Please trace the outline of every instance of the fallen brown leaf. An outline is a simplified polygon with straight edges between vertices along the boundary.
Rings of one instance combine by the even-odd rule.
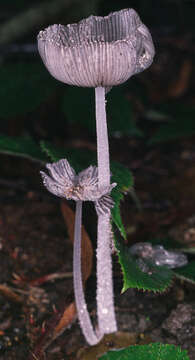
[[[60,335],[69,324],[72,323],[72,322],[76,315],[76,307],[75,302],[72,302],[65,310],[60,320],[54,330],[53,337],[53,339]]]
[[[131,345],[135,345],[136,344],[138,339],[138,335],[136,333],[120,332],[116,332],[111,334],[106,334],[104,337],[97,345],[82,349],[79,350],[76,358],[80,360],[86,360],[97,359],[102,355],[112,349],[112,348],[117,349],[123,348]]]
[[[91,241],[83,225],[82,228],[82,260],[81,258],[82,266],[82,270],[83,280],[86,281],[90,275],[92,270],[93,258],[93,250],[92,246]],[[66,201],[62,201],[64,202],[61,202],[61,209],[64,220],[66,224],[69,237],[73,244],[74,240],[74,221],[75,215],[72,209],[68,206]]]

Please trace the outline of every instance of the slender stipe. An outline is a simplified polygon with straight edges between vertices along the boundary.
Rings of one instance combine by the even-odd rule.
[[[98,170],[98,184],[99,188],[110,185],[110,172],[109,155],[109,151],[108,136],[106,116],[105,97],[105,88],[103,87],[96,87],[95,90],[96,113],[96,126],[97,144],[97,148]]]
[[[93,328],[89,314],[87,308],[84,295],[82,278],[81,267],[81,237],[82,215],[82,201],[76,201],[76,214],[75,218],[74,237],[74,241],[73,264],[73,276],[74,290],[77,313],[81,328],[84,335],[87,341],[90,345],[94,345],[98,343],[100,339],[95,333]]]
[[[97,304],[98,326],[100,334],[111,333],[117,331],[117,327],[115,315],[113,290],[112,269],[111,248],[110,244],[111,234],[110,211],[106,214],[102,214],[98,215],[97,245]],[[105,88],[101,87],[97,87],[95,90],[96,108],[96,120],[97,142],[98,164],[98,183],[99,189],[110,185],[110,173],[109,154],[108,135],[106,118],[105,99]]]

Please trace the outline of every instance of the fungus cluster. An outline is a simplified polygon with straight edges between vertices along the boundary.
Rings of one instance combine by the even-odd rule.
[[[117,328],[114,306],[111,252],[111,214],[110,210],[114,205],[113,201],[110,196],[111,191],[117,184],[110,184],[110,171],[109,150],[105,102],[105,95],[113,86],[121,84],[134,75],[144,70],[151,65],[154,55],[154,47],[150,33],[146,26],[142,23],[137,13],[132,9],[126,9],[112,13],[105,17],[91,16],[77,23],[65,26],[61,25],[52,25],[38,34],[38,49],[44,63],[51,75],[62,82],[71,85],[95,88],[97,149],[97,167],[91,166],[77,175],[66,159],[62,159],[55,163],[46,165],[50,175],[41,172],[44,184],[49,191],[57,196],[68,199],[76,200],[76,207],[73,264],[75,301],[80,325],[87,342],[91,345],[97,344],[104,334],[115,332]],[[81,237],[82,201],[94,201],[98,217],[97,232],[97,330],[95,331],[92,325],[85,300],[82,283],[81,266]]]

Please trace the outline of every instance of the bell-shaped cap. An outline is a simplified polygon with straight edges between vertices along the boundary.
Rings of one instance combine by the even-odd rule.
[[[57,79],[67,84],[85,87],[108,87],[125,82],[128,78],[137,73],[142,71],[152,64],[154,53],[154,47],[150,33],[146,26],[142,23],[137,13],[132,9],[125,9],[120,11],[112,13],[105,17],[91,16],[83,20],[78,23],[65,26],[61,25],[53,25],[40,32],[38,36],[38,46],[39,52],[45,65],[51,74]]]

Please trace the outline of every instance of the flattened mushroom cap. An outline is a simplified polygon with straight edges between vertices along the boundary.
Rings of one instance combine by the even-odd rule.
[[[109,194],[110,194],[112,190],[117,184],[113,183],[102,189],[98,189],[98,168],[95,166],[90,166],[86,169],[82,171],[77,175],[74,170],[66,159],[62,159],[52,164],[47,164],[46,167],[48,169],[49,175],[43,171],[40,172],[42,177],[44,186],[46,187],[48,191],[57,196],[61,198],[65,198],[69,200],[80,201],[94,201],[97,212],[100,214],[108,212],[114,205],[114,203]]]
[[[83,20],[78,23],[65,26],[61,25],[53,25],[40,32],[38,36],[38,49],[44,63],[51,74],[57,79],[67,84],[85,87],[97,87],[99,86],[108,87],[125,82],[128,78],[148,67],[152,62],[154,54],[154,48],[151,36],[148,29],[141,21],[137,13],[132,9],[125,9],[120,11],[112,13],[105,17],[91,16]]]

